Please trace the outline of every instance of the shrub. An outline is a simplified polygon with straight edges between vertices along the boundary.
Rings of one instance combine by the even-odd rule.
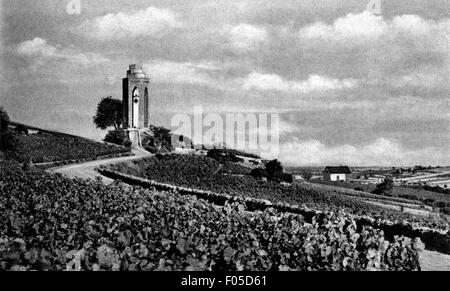
[[[445,207],[441,209],[441,211],[443,214],[450,215],[450,207]]]
[[[104,141],[107,142],[113,143],[115,144],[124,146],[129,147],[131,146],[131,142],[129,139],[127,131],[125,130],[117,129],[119,130],[113,130],[109,131],[107,135],[105,136]]]
[[[432,206],[434,204],[435,200],[436,199],[430,198],[426,198],[424,201],[425,204]]]
[[[283,168],[280,162],[276,159],[268,162],[265,167],[269,179],[275,181],[281,181],[283,177]]]
[[[145,148],[149,147],[153,147],[159,150],[165,150],[169,152],[173,150],[172,141],[172,134],[170,130],[161,126],[156,126],[150,125],[150,132],[148,133],[143,135],[142,139],[142,143],[144,147]]]
[[[2,151],[9,152],[8,155],[11,156],[11,155],[15,156],[14,152],[18,145],[19,145],[20,141],[14,132],[9,129],[6,130],[0,133],[0,150]]]
[[[22,169],[26,171],[30,170],[31,166],[31,160],[24,162],[22,166]]]
[[[393,189],[394,185],[392,177],[389,177],[389,176],[385,178],[383,182],[377,185],[375,190],[372,192],[375,194],[387,196],[391,196],[392,194]]]
[[[27,127],[21,124],[19,124],[16,126],[16,130],[19,134],[23,134],[22,133],[26,135],[28,135],[29,134],[28,129]]]
[[[0,107],[0,151],[5,151],[3,152],[12,151],[16,148],[18,141],[18,140],[14,133],[11,131],[9,127],[10,121],[9,117],[7,113],[3,108],[4,107]],[[8,153],[7,156],[11,156],[11,153]]]
[[[256,179],[267,178],[268,176],[267,172],[262,168],[255,168],[251,170],[250,175],[254,178]]]
[[[256,159],[260,159],[260,156],[259,156],[255,154],[249,153],[234,149],[220,148],[216,148],[218,149],[213,149],[217,152],[224,154],[230,154],[236,156],[241,156]]]
[[[9,125],[10,121],[9,117],[7,113],[3,108],[4,107],[0,107],[0,132],[4,132],[8,130],[9,129]]]
[[[232,153],[228,152],[224,152],[223,150],[217,149],[212,149],[207,152],[207,156],[213,159],[222,164],[227,163],[225,162],[230,162],[234,163],[243,162],[243,160]]]
[[[301,175],[302,176],[304,180],[309,181],[313,176],[312,172],[310,171],[303,171]]]
[[[157,153],[155,156],[155,158],[159,160],[163,160],[164,159],[164,155],[160,153]]]
[[[441,208],[445,208],[447,205],[448,204],[444,201],[436,201],[434,204],[435,206]]]
[[[283,173],[282,176],[281,180],[284,182],[288,183],[292,183],[293,181],[293,175],[288,173]]]
[[[152,146],[144,145],[144,149],[153,154],[157,153],[158,151],[158,149],[157,148]]]

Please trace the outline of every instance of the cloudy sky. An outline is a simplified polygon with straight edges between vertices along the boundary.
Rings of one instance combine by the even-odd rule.
[[[121,98],[121,82],[130,63],[142,63],[151,80],[151,123],[168,126],[173,114],[193,110],[194,105],[202,105],[205,112],[275,112],[280,114],[281,134],[280,159],[287,165],[349,164],[354,165],[450,165],[450,106],[449,101],[450,43],[450,13],[448,0],[381,0],[381,15],[366,11],[367,0],[222,0],[146,0],[81,0],[81,14],[68,14],[66,7],[70,0],[1,0],[1,104],[13,120],[101,140],[105,133],[95,129],[91,120],[100,97],[110,96]]]

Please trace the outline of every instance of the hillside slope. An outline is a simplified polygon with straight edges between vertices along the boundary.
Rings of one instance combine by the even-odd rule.
[[[76,162],[93,159],[106,156],[115,156],[130,153],[130,148],[125,147],[103,142],[99,142],[82,137],[64,133],[47,130],[15,122],[11,122],[10,126],[14,133],[16,140],[14,149],[4,154],[8,157],[22,162],[43,163],[51,163],[67,161]],[[27,129],[28,133],[18,130],[19,127]]]

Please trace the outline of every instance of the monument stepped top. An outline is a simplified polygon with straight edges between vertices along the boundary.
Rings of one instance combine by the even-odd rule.
[[[129,64],[129,69],[127,72],[127,77],[130,78],[147,78],[145,73],[143,70],[142,64],[131,64],[130,66]]]

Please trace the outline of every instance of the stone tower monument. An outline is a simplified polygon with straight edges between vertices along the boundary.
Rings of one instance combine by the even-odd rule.
[[[141,145],[140,135],[141,131],[149,129],[149,96],[148,92],[149,80],[142,69],[142,65],[133,64],[129,66],[129,70],[127,72],[127,77],[123,79],[123,99],[124,117],[123,126],[127,129],[131,142],[135,145]]]

